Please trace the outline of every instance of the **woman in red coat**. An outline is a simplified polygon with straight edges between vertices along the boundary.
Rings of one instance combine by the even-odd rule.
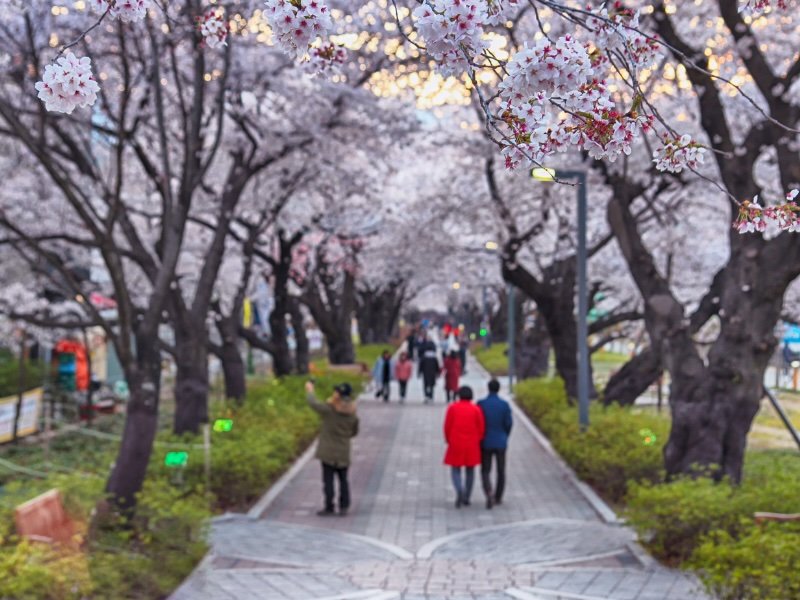
[[[444,373],[446,395],[448,403],[456,399],[457,393],[459,389],[459,379],[461,375],[461,363],[458,355],[455,351],[451,351],[448,356],[444,359],[442,372]]]
[[[451,474],[453,483],[457,496],[455,504],[456,508],[470,504],[470,497],[474,481],[474,467],[481,464],[481,456],[480,443],[483,437],[485,426],[483,413],[480,408],[472,403],[473,393],[470,387],[464,386],[457,391],[459,400],[448,407],[445,418],[444,431],[447,448],[443,463],[451,467]],[[462,466],[466,471],[466,483],[462,484]]]

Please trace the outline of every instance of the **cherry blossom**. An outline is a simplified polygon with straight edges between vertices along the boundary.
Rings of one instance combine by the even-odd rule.
[[[147,11],[151,4],[151,0],[91,0],[91,4],[96,12],[103,14],[108,11],[109,15],[125,22],[130,22],[143,20],[147,15]]]
[[[428,52],[439,64],[439,69],[444,76],[459,74],[468,70],[471,58],[481,53],[488,45],[482,38],[484,32],[483,27],[489,20],[486,3],[481,0],[434,0],[433,3],[423,2],[413,12],[418,31],[426,42]]]
[[[203,38],[204,44],[211,48],[215,48],[226,45],[226,42],[229,31],[229,27],[221,10],[215,9],[210,9],[203,16],[198,18],[198,28]]]
[[[777,223],[779,230],[790,232],[800,232],[800,208],[795,201],[800,194],[800,190],[793,188],[786,196],[786,202],[780,205],[766,207],[759,204],[758,196],[754,197],[752,201],[744,201],[739,210],[738,218],[732,226],[740,233],[764,232],[770,222]]]
[[[674,173],[679,173],[685,168],[695,170],[699,164],[703,164],[705,148],[691,139],[690,135],[684,135],[677,139],[671,139],[665,136],[664,145],[657,149],[653,155],[653,161],[659,171],[666,171]]]
[[[332,28],[332,22],[329,9],[321,0],[266,0],[266,9],[264,13],[276,39],[284,51],[289,55],[301,58],[307,55],[311,43],[318,38],[326,38]]]
[[[77,58],[71,51],[64,56],[59,58],[55,64],[47,65],[42,80],[35,84],[39,99],[45,102],[45,108],[49,111],[71,114],[75,108],[90,106],[94,104],[99,87],[93,76],[91,68],[91,59],[87,57]]]
[[[770,0],[745,0],[739,7],[739,12],[746,15],[755,15],[764,12],[764,11],[773,7],[773,5],[777,8],[783,10],[787,10],[787,0],[777,0],[774,3]]]
[[[637,68],[646,68],[652,66],[660,54],[660,46],[654,36],[647,36],[640,32],[639,12],[624,7],[621,2],[615,2],[610,12],[605,6],[597,12],[597,17],[588,18],[587,25],[594,33],[593,44],[604,52],[615,51],[622,51],[631,64]],[[602,62],[606,61],[605,55],[598,52],[595,59]]]
[[[345,48],[328,41],[317,47],[310,48],[309,53],[309,58],[305,68],[313,75],[334,75],[339,73],[347,58],[347,52]]]

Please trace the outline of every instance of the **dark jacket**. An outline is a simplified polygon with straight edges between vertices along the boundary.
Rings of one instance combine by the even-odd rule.
[[[307,396],[307,401],[310,407],[321,416],[322,422],[315,457],[324,463],[338,467],[346,467],[350,465],[350,440],[358,434],[359,426],[359,420],[356,414],[356,401],[342,402],[337,406],[332,403],[322,403],[310,392]]]
[[[512,412],[509,403],[499,397],[495,394],[491,394],[486,398],[478,402],[478,406],[483,413],[485,422],[485,431],[483,439],[480,446],[485,449],[507,449],[508,437],[512,428]]]
[[[431,341],[427,340],[420,345],[418,349],[419,361],[419,368],[418,373],[424,380],[426,385],[433,385],[440,371],[440,367],[435,344]]]

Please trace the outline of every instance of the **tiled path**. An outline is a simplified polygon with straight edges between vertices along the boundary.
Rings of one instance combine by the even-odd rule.
[[[623,526],[608,522],[609,510],[583,494],[571,473],[548,451],[522,415],[516,411],[508,459],[507,489],[503,505],[487,511],[478,480],[469,506],[456,511],[448,471],[442,464],[444,449],[441,428],[445,406],[441,389],[434,405],[421,404],[421,385],[414,381],[406,404],[379,402],[365,395],[360,401],[361,434],[355,441],[351,480],[353,503],[350,516],[321,518],[314,513],[321,507],[321,477],[319,464],[313,459],[302,465],[267,506],[245,515],[229,515],[214,520],[211,533],[212,551],[190,579],[173,596],[173,600],[360,600],[421,599],[542,600],[681,600],[705,598],[692,579],[653,564],[634,543],[634,534]],[[479,397],[484,393],[487,375],[471,357],[463,384],[471,385]]]

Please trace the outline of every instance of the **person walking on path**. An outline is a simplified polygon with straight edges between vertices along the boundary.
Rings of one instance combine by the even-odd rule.
[[[399,359],[395,365],[394,372],[394,376],[398,383],[400,395],[400,402],[404,403],[406,398],[407,384],[412,375],[413,367],[413,363],[406,352],[401,352]]]
[[[474,482],[474,467],[481,463],[481,455],[480,444],[485,429],[483,413],[476,405],[472,403],[473,393],[471,387],[463,386],[458,391],[459,400],[448,407],[445,418],[444,433],[447,448],[444,459],[444,463],[451,467],[451,475],[456,494],[455,508],[470,504],[470,498]],[[462,481],[462,467],[465,471],[465,481]]]
[[[413,328],[407,337],[406,342],[407,355],[409,359],[413,361],[415,349],[417,344],[417,339],[418,335],[417,328]]]
[[[481,474],[482,484],[486,498],[486,508],[490,509],[497,504],[501,504],[505,485],[505,470],[507,445],[513,422],[511,408],[508,402],[499,397],[500,383],[495,379],[491,379],[488,384],[489,395],[477,404],[483,415],[485,424],[485,431],[481,444]],[[497,475],[497,483],[493,489],[491,482],[492,460],[496,461]]]
[[[394,365],[391,358],[391,354],[388,350],[384,350],[381,356],[377,359],[373,369],[373,377],[376,387],[376,398],[383,397],[383,402],[389,402],[390,396],[390,384],[394,376]]]
[[[447,403],[456,400],[457,393],[459,388],[459,381],[461,374],[461,364],[457,351],[451,351],[448,356],[444,359],[442,371],[444,375]]]
[[[418,349],[419,359],[419,365],[418,374],[423,380],[425,403],[429,403],[433,401],[433,396],[435,383],[440,371],[440,366],[437,355],[436,344],[425,336]]]
[[[322,422],[315,456],[322,463],[323,488],[325,507],[316,514],[322,516],[334,516],[334,477],[338,478],[339,488],[339,515],[346,516],[351,502],[348,479],[348,470],[351,459],[351,439],[357,435],[359,430],[359,420],[356,414],[356,403],[352,397],[352,387],[346,382],[335,387],[333,395],[323,404],[315,396],[313,383],[308,381],[305,387],[309,406],[320,415]]]

